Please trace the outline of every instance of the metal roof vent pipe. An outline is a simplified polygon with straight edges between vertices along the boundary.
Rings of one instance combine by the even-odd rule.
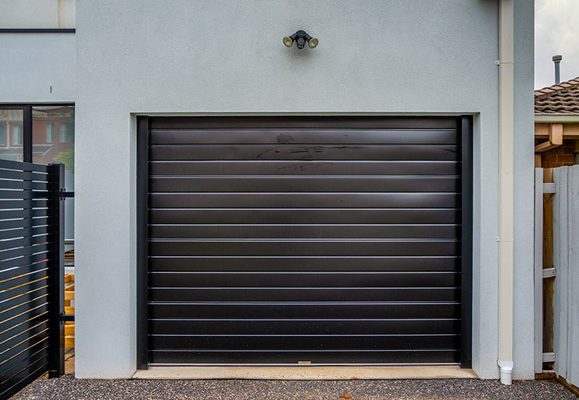
[[[555,69],[555,84],[560,84],[560,64],[562,60],[562,55],[554,55],[552,58],[553,63],[554,61]]]

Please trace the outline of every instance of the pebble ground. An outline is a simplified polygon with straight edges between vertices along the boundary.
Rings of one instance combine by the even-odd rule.
[[[540,400],[563,399],[577,399],[577,397],[556,381],[519,381],[508,387],[501,385],[496,381],[468,379],[422,380],[362,380],[340,381],[274,381],[252,380],[78,380],[68,375],[57,379],[44,379],[34,382],[18,394],[12,399],[17,400],[31,399],[54,400],[106,400],[139,399],[156,400],[204,399],[227,400],[263,399],[284,400],[339,400],[343,399],[360,400],[394,399],[398,400],[419,399],[453,400],[458,399],[490,399],[495,400],[510,399],[535,399]]]

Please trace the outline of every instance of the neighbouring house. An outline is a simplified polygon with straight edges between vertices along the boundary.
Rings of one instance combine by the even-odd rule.
[[[534,379],[536,353],[534,349],[533,200],[533,0],[292,1],[88,0],[3,0],[12,6],[0,19],[0,157],[29,161],[70,160],[74,118],[74,214],[76,377],[81,378],[129,378],[145,368],[158,373],[183,366],[423,365],[470,369],[482,379]]]
[[[535,210],[536,252],[535,262],[538,273],[536,292],[537,299],[542,296],[543,309],[537,312],[536,317],[538,337],[542,337],[543,341],[534,343],[546,353],[542,361],[549,361],[553,370],[568,383],[574,386],[576,394],[579,381],[579,368],[576,333],[579,312],[576,290],[579,279],[577,257],[574,252],[577,247],[576,227],[578,223],[575,197],[579,183],[577,176],[579,160],[579,77],[565,82],[558,82],[559,72],[559,63],[555,62],[557,84],[535,91],[535,144],[536,188]],[[552,58],[560,62],[562,56]],[[542,324],[538,314],[543,314]]]
[[[535,91],[535,150],[536,154],[535,163],[536,167],[553,168],[579,164],[579,77],[574,79]]]

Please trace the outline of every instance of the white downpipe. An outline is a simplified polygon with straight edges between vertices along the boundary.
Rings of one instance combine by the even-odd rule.
[[[499,22],[499,165],[499,279],[498,364],[500,371],[500,380],[502,384],[508,385],[512,383],[513,357],[513,320],[514,260],[513,247],[514,225],[514,181],[513,177],[514,139],[514,0],[500,0]]]

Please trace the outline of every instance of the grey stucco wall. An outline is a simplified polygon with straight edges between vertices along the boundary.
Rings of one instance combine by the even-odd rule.
[[[136,139],[134,113],[187,114],[352,114],[367,113],[388,114],[469,113],[475,115],[474,249],[473,368],[482,378],[497,378],[497,371],[498,169],[498,70],[495,64],[498,52],[498,2],[494,0],[463,0],[271,1],[247,0],[242,2],[174,0],[166,3],[150,0],[80,0],[77,6],[78,67],[76,165],[77,316],[76,373],[78,377],[130,377],[136,366],[136,236],[135,215]],[[517,0],[516,48],[517,100],[515,180],[516,184],[516,311],[515,378],[532,378],[533,321],[532,316],[532,184],[532,67],[533,1]],[[313,51],[284,48],[280,38],[301,28],[320,38],[320,46]]]
[[[0,28],[74,28],[75,20],[75,0],[0,0]]]
[[[75,34],[35,34],[1,33],[0,38],[1,59],[0,66],[0,103],[28,103],[51,102],[73,102],[75,98],[76,50]]]
[[[534,48],[533,44],[534,30],[534,1],[516,0],[515,5],[516,20],[515,25],[515,139],[514,179],[515,185],[515,229],[514,233],[515,269],[515,287],[514,300],[515,306],[514,345],[515,362],[514,379],[524,377],[528,379],[534,378],[533,362],[534,352],[533,324],[534,320],[534,309],[530,302],[534,300],[533,294],[534,290],[533,268],[534,262],[533,248],[534,238],[534,182],[534,144],[534,97],[532,89],[534,78]]]

